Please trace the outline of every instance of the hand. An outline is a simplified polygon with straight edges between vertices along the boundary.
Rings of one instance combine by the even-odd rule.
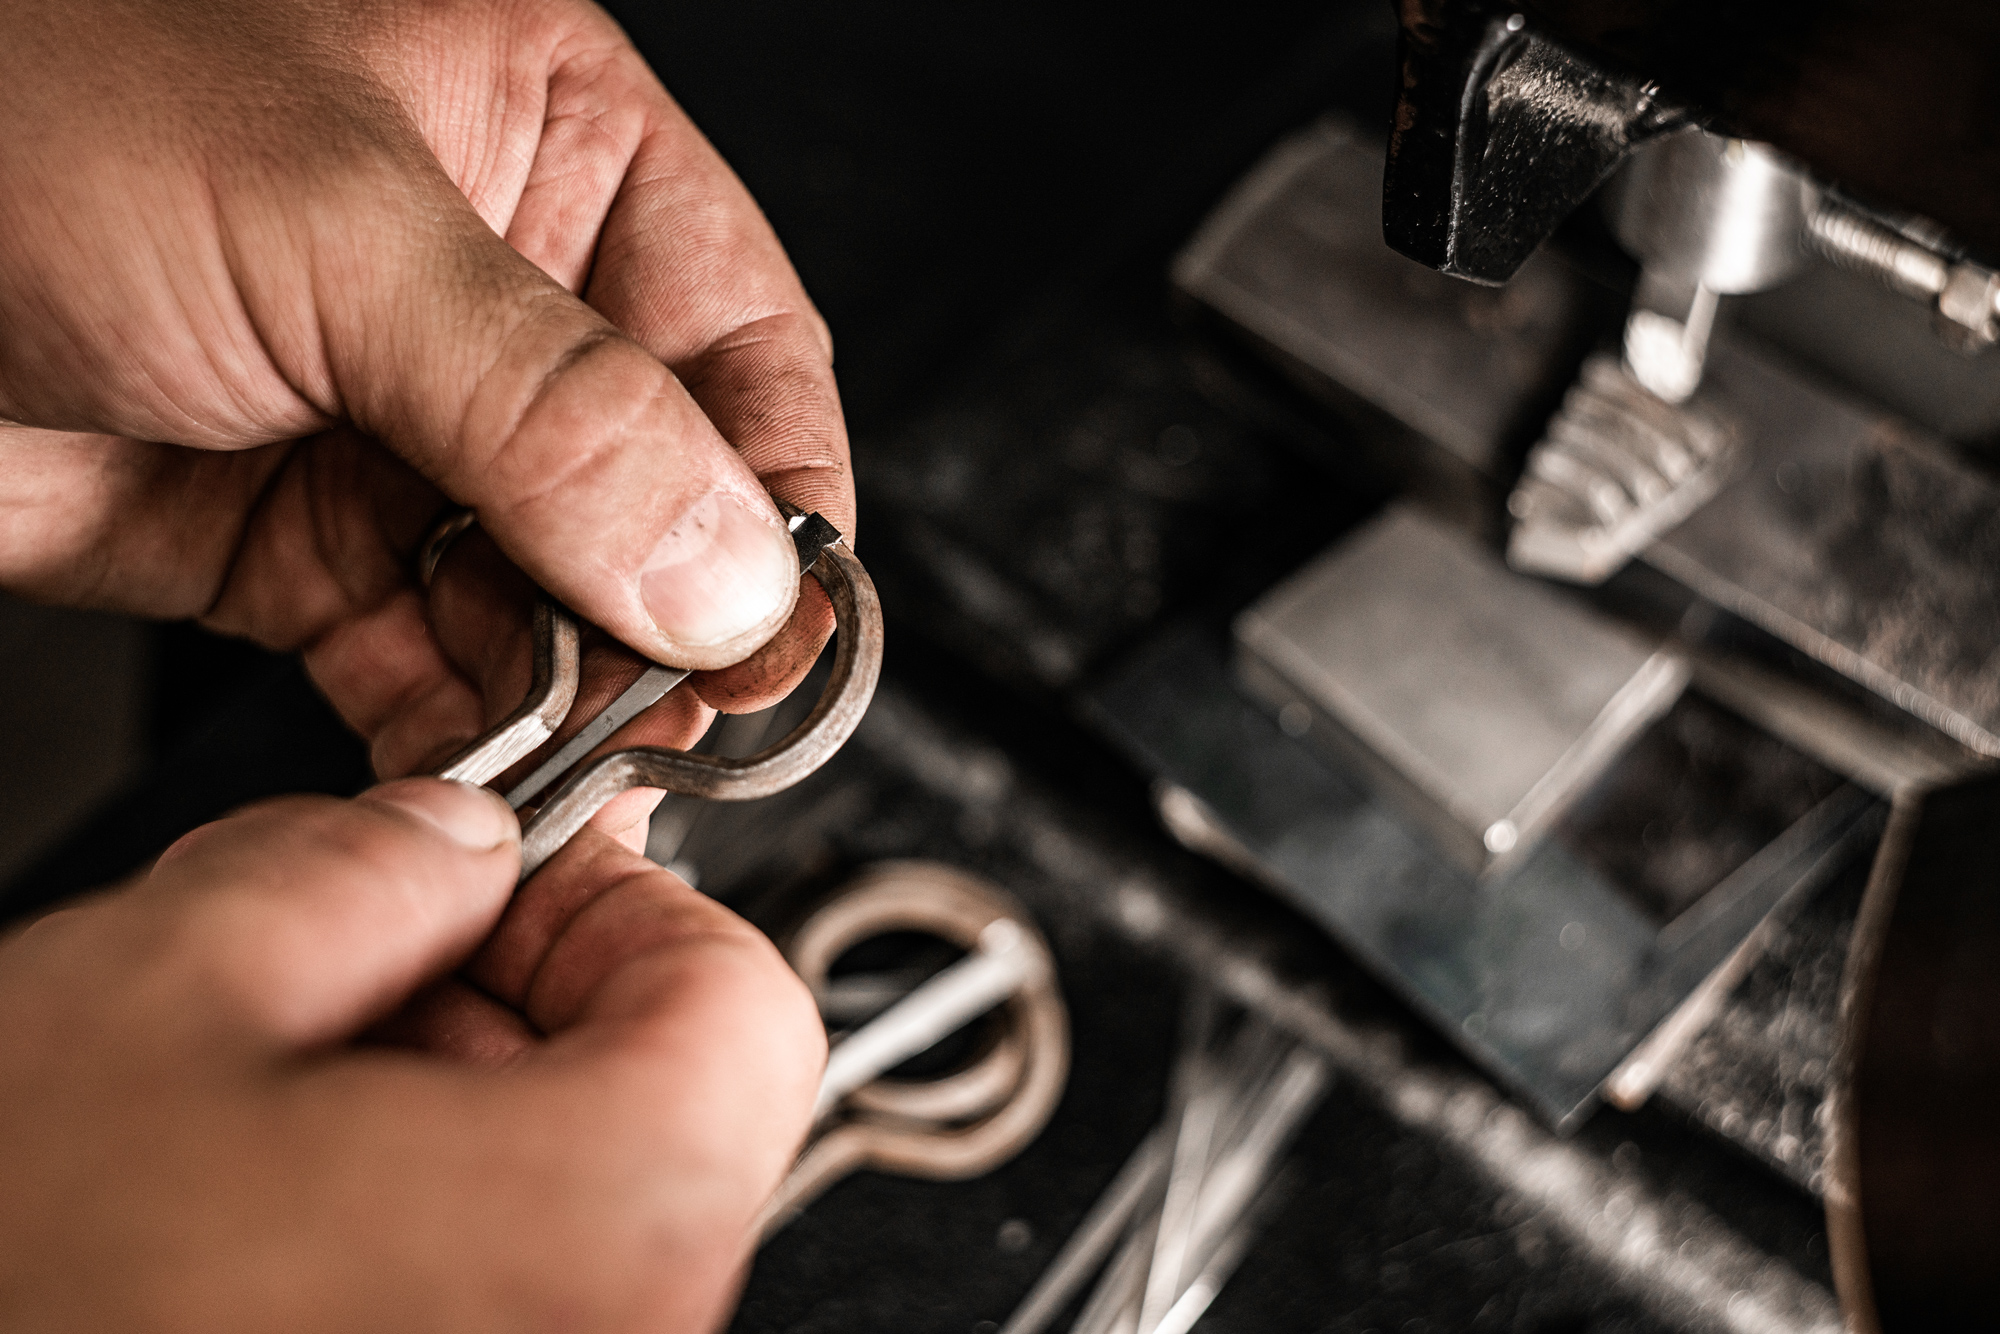
[[[409,578],[409,554],[447,499],[473,506],[500,552],[586,618],[648,657],[710,671],[693,684],[707,704],[755,708],[797,682],[832,628],[818,585],[805,583],[766,489],[853,531],[853,498],[827,333],[753,202],[606,16],[583,1],[49,0],[0,16],[0,347],[0,442],[0,585],[34,598],[203,622],[281,649],[297,649],[342,716],[371,740],[378,772],[401,775],[439,760],[516,704],[526,680],[526,600],[476,589],[450,611],[428,603]],[[683,745],[709,720],[706,710],[678,690],[648,739]]]
[[[725,1312],[750,1244],[749,1227],[803,1137],[825,1046],[805,989],[759,932],[602,835],[587,829],[509,904],[519,858],[513,817],[491,793],[433,779],[393,782],[351,802],[297,797],[266,803],[188,835],[138,884],[47,917],[0,942],[0,1314],[5,1328],[45,1331],[659,1331],[712,1327]],[[349,1042],[484,941],[460,981],[437,984],[389,1024],[413,1050]]]

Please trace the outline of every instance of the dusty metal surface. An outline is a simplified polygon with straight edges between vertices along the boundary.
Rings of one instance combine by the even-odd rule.
[[[1325,1055],[1336,1074],[1332,1090],[1288,1157],[1299,1183],[1209,1311],[1206,1330],[1527,1329],[1837,1331],[1815,1204],[1659,1114],[1604,1114],[1576,1139],[1558,1139],[1510,1104],[1482,1076],[1411,1031],[1392,1004],[1297,919],[1207,866],[1082,807],[990,744],[944,721],[891,685],[844,753],[817,775],[762,807],[716,808],[688,850],[709,889],[762,920],[880,856],[924,855],[964,867],[1004,887],[1036,913],[1054,946],[1075,1026],[1076,1073],[1049,1130],[1016,1161],[987,1179],[948,1186],[865,1172],[837,1186],[766,1246],[751,1274],[734,1330],[964,1330],[1007,1318],[1157,1116],[1167,1084],[1183,978],[1199,976]]]
[[[1260,598],[1234,622],[1237,674],[1244,687],[1267,704],[1286,732],[1328,750],[1331,760],[1357,770],[1460,864],[1479,875],[1497,875],[1524,859],[1565,811],[1679,695],[1689,676],[1686,662],[1652,635],[1603,616],[1559,590],[1514,572],[1473,539],[1409,506],[1397,505],[1345,538]]]
[[[2000,561],[2000,484],[1952,457],[1948,446],[1891,417],[1813,385],[1747,344],[1723,342],[1711,355],[1706,383],[1696,401],[1737,424],[1751,461],[1705,506],[1640,557],[1707,599],[1814,657],[1978,752],[2000,755]]]
[[[1735,459],[1734,436],[1724,422],[1701,410],[1665,403],[1641,386],[1613,355],[1593,354],[1528,458],[1522,479],[1507,500],[1512,526],[1506,559],[1517,570],[1580,584],[1601,584],[1639,551],[1713,497]]]
[[[1325,927],[1388,985],[1552,1124],[1572,1130],[1593,1111],[1601,1083],[1770,915],[1795,913],[1829,875],[1869,847],[1880,803],[1713,706],[1691,698],[1653,730],[1564,825],[1512,872],[1483,883],[1459,867],[1353,774],[1324,759],[1233,690],[1215,645],[1185,632],[1150,644],[1101,686],[1092,700],[1100,718],[1144,770],[1163,783],[1162,812],[1181,839],[1277,890]],[[1754,793],[1760,800],[1733,806],[1722,793]]]
[[[1503,288],[1485,288],[1442,276],[1388,248],[1381,231],[1382,149],[1378,132],[1333,117],[1286,138],[1232,190],[1191,240],[1172,270],[1176,288],[1277,354],[1309,388],[1395,437],[1383,453],[1415,452],[1396,470],[1418,481],[1454,510],[1469,515],[1497,509],[1498,491],[1582,359],[1594,327],[1616,328],[1618,304],[1555,255],[1539,253]]]
[[[1867,864],[1857,861],[1790,921],[1780,925],[1766,950],[1664,1074],[1657,1096],[1721,1137],[1731,1140],[1815,1196],[1824,1193],[1827,1116],[1825,1105],[1836,1047],[1841,975]]]

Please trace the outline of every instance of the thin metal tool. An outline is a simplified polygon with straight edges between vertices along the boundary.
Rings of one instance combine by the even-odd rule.
[[[1046,956],[1032,946],[1018,922],[1002,917],[982,928],[973,952],[915,989],[831,1049],[815,1104],[814,1122],[824,1118],[843,1098],[909,1058],[924,1051],[1011,996],[1047,966]]]
[[[587,725],[505,796],[511,806],[518,810],[549,787],[627,723],[657,702],[692,674],[688,669],[652,665]],[[841,539],[838,531],[817,514],[788,513],[788,526],[795,542],[802,573],[810,571],[826,546]]]
[[[1164,1126],[1151,1133],[1123,1166],[999,1334],[1041,1334],[1063,1310],[1127,1232],[1132,1220],[1149,1206],[1158,1207],[1157,1195],[1171,1161],[1171,1142]]]
[[[998,890],[951,867],[925,862],[892,862],[875,867],[813,913],[785,942],[786,957],[817,996],[827,996],[832,962],[862,941],[890,933],[917,932],[968,950],[967,958],[948,968],[834,1047],[822,1088],[813,1136],[759,1220],[758,1231],[767,1238],[840,1178],[862,1167],[937,1180],[964,1179],[990,1171],[1013,1157],[1045,1127],[1066,1085],[1069,1050],[1068,1023],[1048,947],[1026,913]],[[888,1078],[887,1071],[996,1005],[995,1023],[965,1066],[932,1079]]]
[[[871,580],[833,526],[817,513],[807,514],[781,503],[804,571],[825,589],[835,613],[838,640],[831,677],[815,708],[787,737],[747,758],[719,757],[657,747],[635,747],[613,752],[579,768],[579,761],[687,677],[687,671],[657,666],[646,671],[609,706],[507,795],[517,810],[554,783],[561,783],[523,827],[523,880],[530,876],[614,797],[637,786],[717,800],[751,800],[785,789],[819,768],[857,728],[879,678],[882,650],[881,608]],[[511,715],[441,766],[438,776],[485,783],[533,752],[558,730],[575,702],[580,676],[580,628],[574,615],[545,597],[535,608],[533,672],[528,695]],[[450,541],[470,525],[455,515],[424,546],[419,568],[425,576],[434,571]]]
[[[650,667],[602,712],[524,780],[505,794],[509,805],[518,810],[543,791],[624,725],[662,698],[691,674],[688,670],[655,665]]]
[[[1071,1327],[1071,1334],[1185,1334],[1218,1293],[1286,1189],[1276,1169],[1285,1145],[1319,1100],[1329,1080],[1325,1062],[1249,1016],[1217,1050],[1206,1017],[1198,1014],[1176,1075],[1173,1108],[1130,1159],[1002,1330],[1002,1334],[1043,1334],[1098,1269],[1102,1276]]]

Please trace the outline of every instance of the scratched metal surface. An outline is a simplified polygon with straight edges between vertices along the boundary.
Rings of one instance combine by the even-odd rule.
[[[2000,506],[2000,483],[1954,456],[1946,444],[1891,416],[1819,387],[1749,344],[1725,342],[1713,353],[1701,400],[1738,422],[1752,444],[1747,465],[1714,499],[1640,557],[1703,596],[1860,682],[1976,751],[2000,755]]]
[[[1836,1331],[1818,1211],[1807,1197],[1668,1113],[1602,1114],[1571,1140],[1557,1139],[1419,1028],[1301,918],[1117,813],[1116,802],[1079,803],[1066,784],[892,682],[847,750],[821,775],[765,804],[715,810],[686,849],[706,887],[760,920],[775,922],[868,861],[914,855],[940,858],[989,877],[1019,897],[1049,931],[1075,1024],[1076,1074],[1051,1127],[1013,1163],[976,1182],[937,1185],[864,1172],[839,1185],[766,1245],[749,1276],[735,1332],[904,1330],[992,1334],[1160,1111],[1179,996],[1196,975],[1271,1017],[1331,1056],[1337,1083],[1291,1154],[1302,1182],[1200,1327],[1217,1331]]]

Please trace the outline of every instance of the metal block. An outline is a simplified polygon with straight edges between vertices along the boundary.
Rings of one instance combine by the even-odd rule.
[[[1220,637],[1182,626],[1149,643],[1091,693],[1096,723],[1154,778],[1161,818],[1180,841],[1271,888],[1317,922],[1467,1055],[1559,1129],[1575,1128],[1649,1035],[1675,1036],[1674,1017],[1704,1000],[1703,984],[1726,964],[1754,958],[1766,925],[1784,921],[1879,833],[1883,803],[1727,710],[1689,691],[1513,872],[1481,881],[1451,859],[1349,767],[1284,731],[1265,709],[1233,688]],[[1663,1071],[1677,1052],[1668,1042],[1648,1044],[1649,1058]]]
[[[1577,796],[1598,778],[1643,728],[1671,706],[1688,679],[1688,665],[1653,641],[1538,582],[1510,571],[1475,541],[1409,507],[1396,507],[1347,538],[1261,599],[1236,621],[1239,678],[1297,733],[1334,749],[1430,834],[1444,852],[1476,875],[1518,864]]]

